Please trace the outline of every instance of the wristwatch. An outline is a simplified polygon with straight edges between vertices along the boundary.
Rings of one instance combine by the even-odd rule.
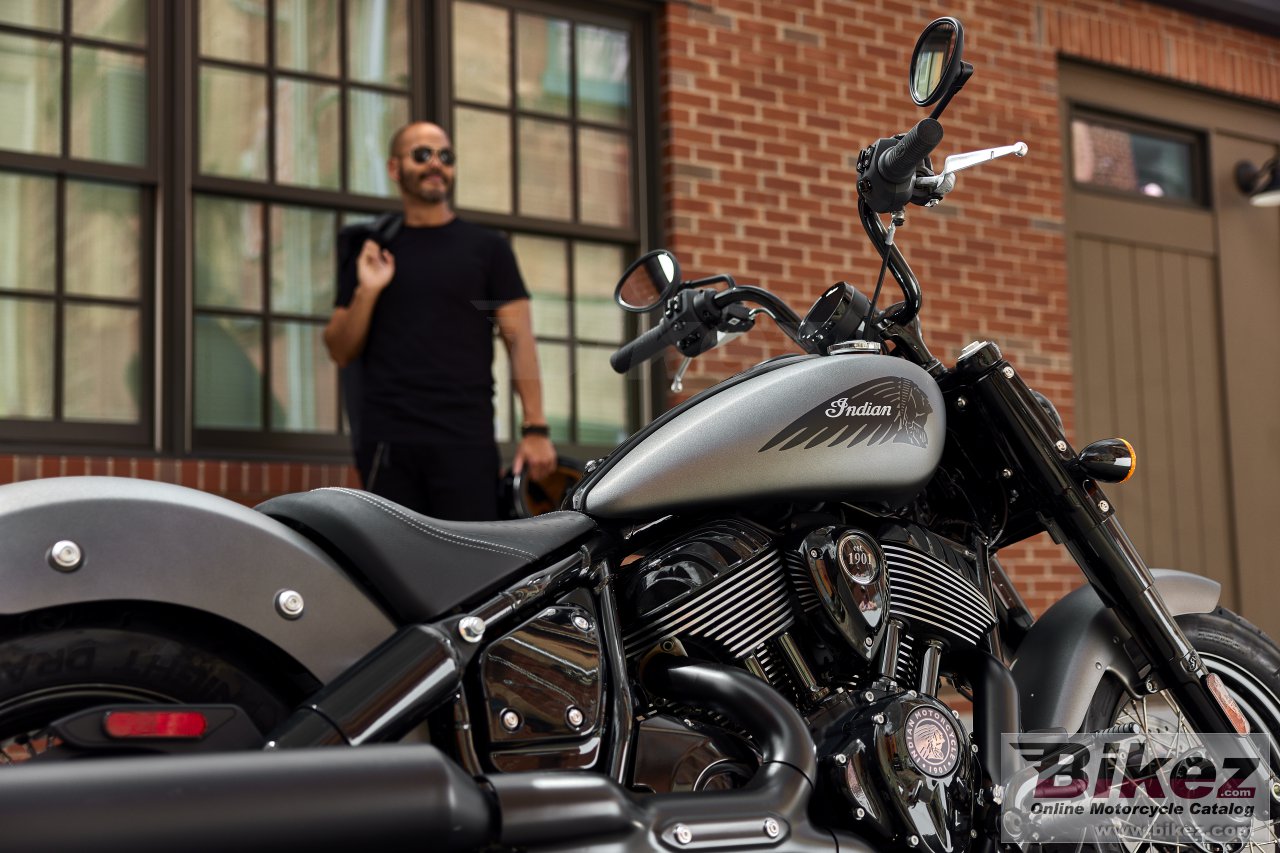
[[[521,433],[522,437],[526,436],[535,435],[549,437],[549,426],[545,424],[537,425],[526,424],[521,426]]]

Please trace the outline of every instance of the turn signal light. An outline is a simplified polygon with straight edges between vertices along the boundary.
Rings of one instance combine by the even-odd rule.
[[[190,711],[113,711],[106,714],[103,723],[105,733],[110,737],[119,739],[140,738],[181,738],[192,739],[202,737],[207,729],[207,721],[202,713]]]
[[[1076,462],[1087,475],[1095,480],[1107,483],[1122,483],[1131,478],[1136,470],[1136,454],[1131,444],[1122,438],[1112,438],[1094,442],[1083,449],[1077,457]]]

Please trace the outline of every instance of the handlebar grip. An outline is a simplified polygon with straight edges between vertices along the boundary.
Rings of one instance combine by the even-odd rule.
[[[943,136],[943,126],[935,119],[926,117],[908,132],[898,144],[886,152],[880,159],[878,168],[881,175],[887,182],[900,185],[915,176],[917,166],[941,143]]]
[[[672,332],[671,325],[665,318],[656,325],[638,337],[625,344],[610,356],[610,366],[618,373],[626,373],[633,364],[647,361],[662,351],[670,343],[667,339]]]

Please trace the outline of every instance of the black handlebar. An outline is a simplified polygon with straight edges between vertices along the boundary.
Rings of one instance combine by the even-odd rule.
[[[926,117],[904,135],[897,145],[887,151],[881,157],[877,168],[881,176],[887,181],[893,184],[902,184],[915,176],[917,166],[941,143],[944,134],[942,125],[935,119]]]
[[[634,363],[643,363],[658,354],[667,346],[675,341],[668,339],[675,337],[675,331],[669,320],[664,317],[655,326],[621,347],[610,356],[610,366],[618,373],[626,373]]]

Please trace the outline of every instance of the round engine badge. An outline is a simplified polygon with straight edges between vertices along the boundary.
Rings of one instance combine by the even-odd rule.
[[[860,533],[847,533],[839,539],[837,546],[837,554],[841,571],[853,582],[860,584],[867,584],[873,581],[876,577],[881,565],[880,551],[873,541]]]
[[[913,764],[921,771],[931,776],[942,777],[949,775],[958,763],[960,755],[958,739],[954,727],[942,712],[932,707],[918,707],[908,714],[905,725],[906,744]]]

